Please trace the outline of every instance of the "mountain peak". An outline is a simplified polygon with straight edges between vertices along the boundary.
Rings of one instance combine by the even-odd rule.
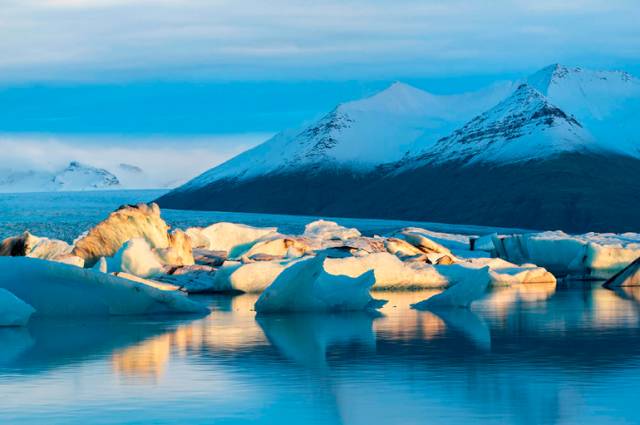
[[[591,138],[575,118],[549,102],[547,98],[535,88],[525,83],[520,85],[508,98],[486,112],[476,117],[450,135],[439,140],[433,151],[422,156],[423,160],[435,162],[460,161],[466,162],[481,161],[519,161],[560,152],[582,150],[591,144]]]
[[[632,75],[623,71],[604,71],[590,70],[579,67],[569,67],[556,63],[543,68],[530,76],[525,80],[528,84],[534,87],[546,96],[550,95],[553,91],[566,90],[566,86],[575,86],[587,90],[604,85],[610,90],[614,89],[613,84],[620,84],[625,86],[629,83],[636,81]]]

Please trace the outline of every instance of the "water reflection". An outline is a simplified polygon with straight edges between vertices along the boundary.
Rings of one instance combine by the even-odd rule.
[[[75,322],[36,320],[26,329],[0,329],[0,393],[8,395],[0,406],[0,423],[38,422],[46,413],[50,423],[101,423],[101,413],[107,418],[120,414],[132,422],[177,423],[194,422],[276,422],[285,415],[294,423],[414,423],[426,418],[435,423],[467,423],[473,420],[500,423],[603,423],[612,418],[633,423],[637,416],[631,399],[640,388],[640,289],[630,287],[611,292],[596,285],[551,284],[497,288],[467,309],[418,312],[408,307],[438,291],[384,293],[389,302],[377,317],[364,314],[257,316],[253,310],[254,295],[198,297],[212,308],[212,314],[202,319],[127,319]],[[31,397],[35,387],[41,396]]]
[[[373,332],[372,323],[375,316],[364,312],[360,313],[293,315],[282,316],[274,315],[266,315],[258,316],[256,320],[262,328],[268,339],[280,352],[284,357],[296,363],[314,368],[327,366],[326,357],[329,346],[342,345],[360,345],[373,350],[375,346],[375,336]]]

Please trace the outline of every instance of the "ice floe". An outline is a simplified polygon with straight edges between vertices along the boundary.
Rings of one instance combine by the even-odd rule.
[[[268,235],[276,234],[277,228],[273,227],[265,228],[252,227],[247,225],[224,222],[219,222],[204,228],[189,228],[186,232],[195,242],[194,246],[204,248],[211,250],[227,252],[230,258],[234,258],[246,252],[254,243]]]
[[[633,233],[615,234],[590,233],[579,235],[570,235],[560,231],[547,231],[549,232],[500,236],[494,236],[493,241],[497,255],[509,261],[516,263],[533,263],[560,275],[572,275],[595,278],[605,278],[621,270],[640,256],[640,234]]]
[[[183,292],[171,290],[162,290],[148,284],[89,269],[84,269],[49,261],[23,257],[0,257],[0,268],[3,272],[0,276],[0,288],[6,289],[33,307],[37,316],[79,316],[181,313],[204,313],[208,311],[203,305],[189,299]]]
[[[361,233],[355,228],[347,228],[338,224],[337,222],[322,220],[317,220],[305,225],[304,236],[311,238],[326,240],[346,240],[360,237]]]
[[[371,297],[369,292],[375,281],[373,271],[368,271],[358,277],[340,276],[327,273],[324,269],[324,257],[316,257],[300,261],[283,271],[274,282],[264,291],[256,302],[255,309],[257,313],[308,312],[339,311],[359,311],[378,308],[385,303]]]

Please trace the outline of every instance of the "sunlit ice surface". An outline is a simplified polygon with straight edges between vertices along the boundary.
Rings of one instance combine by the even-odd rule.
[[[490,423],[582,423],[633,422],[638,415],[633,400],[640,385],[640,317],[637,291],[613,292],[592,284],[561,284],[553,285],[540,284],[498,289],[467,308],[418,313],[408,306],[437,292],[375,292],[375,296],[390,300],[379,314],[271,315],[256,317],[253,307],[257,295],[212,295],[195,297],[212,308],[212,314],[202,319],[156,317],[97,320],[34,319],[27,328],[0,330],[0,423],[98,424],[119,423],[355,423],[421,423],[426,418],[435,423],[466,423],[475,419]]]

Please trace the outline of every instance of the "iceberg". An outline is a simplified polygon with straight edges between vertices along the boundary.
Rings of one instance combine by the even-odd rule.
[[[234,258],[240,255],[252,246],[256,241],[269,235],[276,234],[277,228],[273,227],[263,228],[254,227],[242,224],[238,224],[225,222],[220,222],[211,225],[205,228],[189,228],[186,232],[195,242],[194,246],[215,251],[224,251],[228,253],[229,258]],[[202,244],[206,242],[206,246]]]
[[[360,237],[361,233],[357,229],[344,227],[333,221],[317,220],[310,223],[305,226],[304,235],[306,237],[325,240],[346,240]]]
[[[126,242],[114,256],[107,259],[108,272],[122,272],[144,278],[150,278],[166,273],[163,265],[146,240],[142,238],[135,238]]]
[[[260,293],[270,286],[285,269],[297,262],[296,260],[288,260],[284,261],[263,261],[244,264],[240,262],[232,261],[225,262],[225,264],[217,270],[210,290],[212,292],[233,292]]]
[[[439,288],[447,285],[448,281],[431,265],[418,262],[404,262],[396,256],[385,252],[356,257],[336,258],[326,258],[325,263],[325,270],[329,273],[336,275],[343,275],[355,278],[370,270],[374,273],[374,289],[401,289],[424,288]]]
[[[91,269],[83,269],[65,264],[24,257],[0,257],[0,268],[4,271],[0,276],[0,287],[9,291],[36,309],[35,316],[95,316],[181,313],[186,314],[204,314],[209,311],[205,306],[190,299],[181,291],[159,289],[150,285],[104,273]]]
[[[5,289],[0,288],[0,327],[25,326],[28,322],[31,316],[35,311],[33,307],[14,295],[14,294]]]
[[[160,216],[160,210],[157,204],[141,204],[124,206],[111,213],[108,218],[98,224],[85,234],[75,241],[72,254],[85,260],[87,267],[92,267],[100,257],[111,257],[120,249],[125,242],[135,238],[144,238],[153,249],[170,247],[169,227]]]
[[[73,265],[80,267],[84,267],[84,259],[71,254],[72,247],[64,241],[42,237],[38,237],[27,231],[21,235],[7,238],[0,243],[0,256],[24,256],[60,262]]]
[[[202,265],[194,265],[190,266],[185,266],[172,269],[166,274],[158,276],[154,279],[174,285],[190,294],[216,292],[220,292],[215,290],[215,283],[216,269],[210,266]]]
[[[274,236],[257,242],[246,251],[242,257],[249,260],[258,259],[261,257],[276,258],[297,258],[314,252],[311,248],[302,238]]]
[[[613,276],[603,284],[604,287],[609,288],[632,286],[640,286],[640,257],[639,257],[625,268]]]
[[[354,278],[342,275],[339,276],[327,273],[324,268],[324,257],[320,256],[300,261],[283,271],[273,283],[261,295],[255,304],[256,313],[307,312],[353,311],[362,311],[381,307],[386,301],[373,300],[369,291],[376,281],[372,270]]]
[[[494,236],[493,241],[497,255],[509,261],[516,263],[533,263],[548,269],[552,272],[562,275],[575,275],[603,280],[621,270],[640,256],[640,234],[632,233],[617,234],[597,233],[590,233],[573,236],[560,231],[549,231],[547,232],[498,236]]]

